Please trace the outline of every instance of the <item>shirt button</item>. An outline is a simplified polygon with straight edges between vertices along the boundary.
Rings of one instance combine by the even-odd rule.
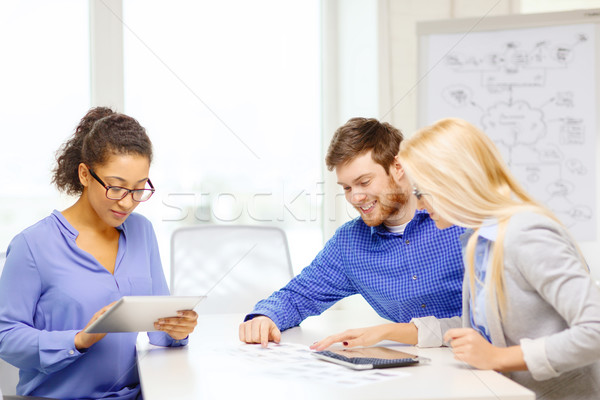
[[[407,245],[411,242],[407,239],[405,242]]]
[[[422,308],[426,308],[426,305],[424,304],[421,305]]]
[[[412,278],[413,280],[417,280],[417,275],[413,275]]]
[[[73,355],[74,353],[73,349],[72,351],[71,349],[69,352],[69,355]]]

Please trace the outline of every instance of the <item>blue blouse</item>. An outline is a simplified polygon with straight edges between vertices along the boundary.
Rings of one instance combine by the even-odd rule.
[[[135,399],[140,393],[135,347],[137,333],[110,333],[85,351],[79,352],[74,345],[74,336],[82,330],[98,310],[125,295],[169,295],[168,289],[162,268],[156,238],[151,223],[140,214],[132,214],[118,229],[120,233],[114,276],[90,254],[78,247],[75,240],[79,234],[56,209],[52,214],[17,235],[9,245],[6,262],[0,281],[0,357],[20,369],[20,379],[17,388],[17,394],[67,399],[88,398]],[[188,340],[176,341],[163,332],[150,332],[149,337],[153,344],[164,346],[178,346],[186,344]]]
[[[486,288],[486,279],[488,267],[491,260],[490,258],[497,236],[498,225],[496,220],[489,220],[480,228],[475,249],[474,259],[475,287],[476,293],[471,293],[470,321],[472,327],[491,343],[491,338],[487,321],[486,306],[489,294]],[[462,239],[464,248],[474,231],[469,229],[465,233]],[[466,253],[463,248],[463,252]]]

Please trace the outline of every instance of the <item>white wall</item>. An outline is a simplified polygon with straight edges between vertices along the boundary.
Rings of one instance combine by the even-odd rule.
[[[389,58],[380,62],[389,64],[389,76],[381,78],[387,80],[391,89],[390,108],[380,110],[380,114],[405,133],[409,134],[417,129],[417,89],[419,82],[423,77],[418,75],[418,54],[416,28],[418,22],[428,20],[473,17],[477,17],[485,15],[504,15],[509,14],[518,9],[515,5],[516,1],[500,0],[430,0],[426,1],[412,0],[382,0],[388,4],[389,11],[388,15],[390,28],[389,41]]]

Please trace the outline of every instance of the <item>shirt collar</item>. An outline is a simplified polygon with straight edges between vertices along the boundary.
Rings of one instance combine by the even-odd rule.
[[[79,234],[79,233],[66,219],[61,212],[55,209],[54,211],[53,209],[52,215],[58,220],[59,224],[63,226],[68,233],[74,238],[76,238]]]
[[[479,235],[484,238],[491,241],[496,241],[498,232],[498,222],[496,218],[491,218],[483,221],[483,223],[479,230]]]
[[[479,236],[487,240],[495,242],[497,240],[498,228],[498,224],[497,219],[491,218],[483,221],[483,223],[479,229]],[[472,235],[474,233],[474,229],[470,228],[467,228],[464,233],[460,236],[460,240],[463,246],[466,246],[468,240]]]
[[[127,228],[126,230],[127,223],[126,225],[127,219],[132,215],[130,214],[128,218],[120,225],[115,228],[116,229],[121,232],[122,232],[125,237],[127,232]]]
[[[58,221],[69,233],[72,237],[77,238],[79,232],[69,223],[61,212],[55,209],[52,214]],[[124,221],[124,223],[116,227],[116,229],[126,235],[126,225]]]
[[[399,236],[396,234],[391,232],[387,229],[383,223],[379,225],[371,227],[371,235],[377,234],[383,236]],[[430,215],[424,210],[416,210],[415,214],[412,220],[407,224],[409,224],[413,221],[420,221],[426,218]]]

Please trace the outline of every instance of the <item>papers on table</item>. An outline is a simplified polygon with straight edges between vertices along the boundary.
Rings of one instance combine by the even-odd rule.
[[[312,353],[308,346],[294,343],[285,343],[279,344],[269,343],[268,348],[263,348],[259,345],[240,344],[239,346],[232,346],[227,348],[215,349],[222,357],[228,357],[237,362],[245,362],[253,367],[248,370],[263,374],[267,373],[274,378],[302,380],[308,380],[315,383],[349,386],[363,385],[411,375],[400,368],[392,368],[384,370],[370,370],[360,371],[352,370],[342,366],[317,359]]]

